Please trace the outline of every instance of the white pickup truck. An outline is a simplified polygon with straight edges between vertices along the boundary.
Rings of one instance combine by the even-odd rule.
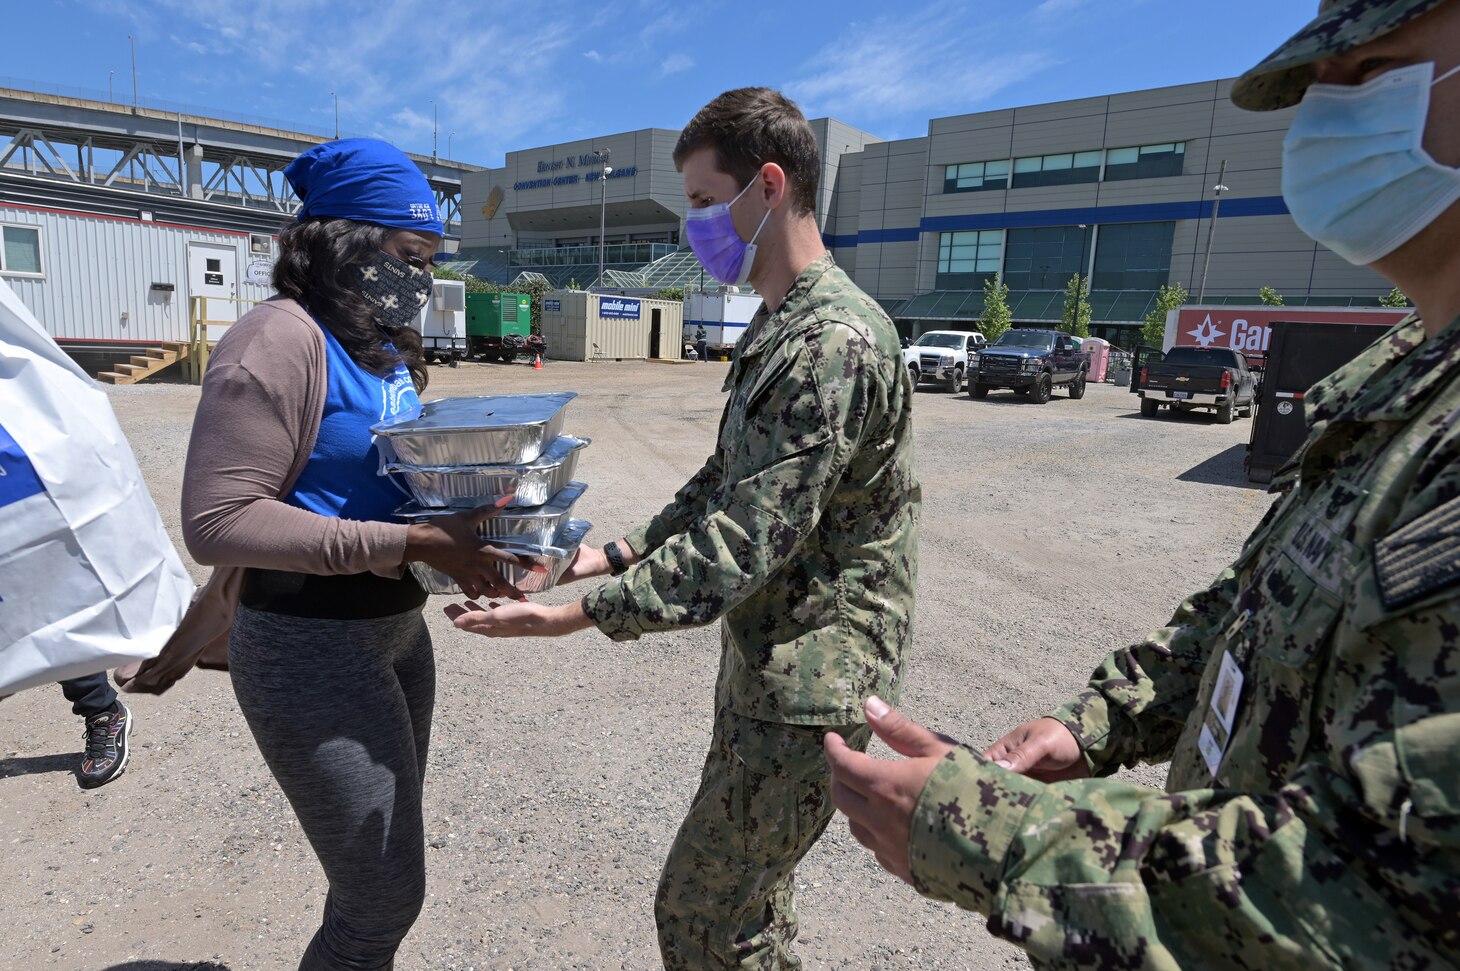
[[[930,331],[919,336],[911,346],[903,349],[903,358],[915,388],[921,380],[936,380],[942,382],[949,391],[957,393],[963,389],[967,376],[972,369],[973,356],[988,342],[978,331]]]

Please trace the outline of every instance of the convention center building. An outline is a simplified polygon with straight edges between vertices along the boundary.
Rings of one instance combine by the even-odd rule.
[[[1163,284],[1181,284],[1210,304],[1255,305],[1264,286],[1281,294],[1287,305],[1372,306],[1391,288],[1376,272],[1351,266],[1305,236],[1294,224],[1280,195],[1282,141],[1293,110],[1247,113],[1227,100],[1233,78],[929,120],[924,136],[888,141],[830,118],[812,120],[823,162],[817,220],[836,261],[911,335],[930,329],[974,329],[983,308],[983,281],[1001,275],[1017,323],[1059,323],[1067,284],[1076,273],[1089,279],[1093,335],[1129,345]],[[507,153],[504,167],[463,174],[461,248],[451,267],[505,284],[521,273],[542,273],[554,286],[712,289],[716,286],[684,245],[684,191],[671,157],[678,130],[647,129]],[[605,275],[598,278],[600,237]]]

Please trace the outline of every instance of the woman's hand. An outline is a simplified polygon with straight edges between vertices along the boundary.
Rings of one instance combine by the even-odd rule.
[[[511,499],[507,497],[498,502],[453,515],[437,517],[430,523],[413,524],[408,527],[405,561],[421,561],[452,577],[460,586],[467,598],[486,596],[524,601],[525,596],[502,576],[498,568],[502,565],[515,566],[535,572],[546,572],[546,568],[528,558],[497,548],[479,536],[479,528],[484,522],[500,513]]]

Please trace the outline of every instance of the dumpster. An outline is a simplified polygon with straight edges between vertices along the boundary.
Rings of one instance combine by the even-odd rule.
[[[1250,482],[1270,483],[1275,473],[1290,460],[1308,436],[1303,402],[1311,386],[1346,364],[1388,331],[1388,323],[1342,323],[1274,320],[1270,325],[1271,334],[1258,389],[1256,419],[1253,423],[1246,462]]]
[[[531,304],[529,295],[510,293],[469,293],[466,297],[466,325],[469,356],[488,360],[510,361],[528,345],[531,334]]]

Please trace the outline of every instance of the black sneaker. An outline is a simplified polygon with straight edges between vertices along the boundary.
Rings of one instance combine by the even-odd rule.
[[[128,739],[132,725],[131,712],[119,699],[109,710],[86,718],[84,734],[85,749],[78,773],[78,783],[82,789],[96,788],[106,784],[122,774],[128,757]]]

